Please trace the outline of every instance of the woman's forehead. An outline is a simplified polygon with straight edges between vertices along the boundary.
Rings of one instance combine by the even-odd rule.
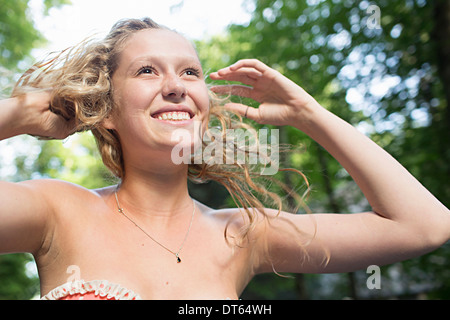
[[[123,49],[122,54],[127,56],[128,58],[132,58],[132,56],[153,55],[161,56],[174,54],[194,56],[197,57],[197,53],[191,42],[181,35],[173,31],[165,29],[146,29],[137,32],[130,37],[126,42]]]

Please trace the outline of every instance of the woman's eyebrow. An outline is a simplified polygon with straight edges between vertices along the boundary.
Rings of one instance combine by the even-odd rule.
[[[152,56],[140,56],[130,61],[128,66],[127,69],[128,70],[132,68],[136,65],[138,64],[147,63],[152,61],[155,60]]]

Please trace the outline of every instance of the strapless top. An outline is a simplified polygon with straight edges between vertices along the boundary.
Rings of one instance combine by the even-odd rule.
[[[52,290],[41,298],[41,300],[142,300],[138,294],[118,284],[111,283],[105,280],[95,280],[91,281],[77,280],[76,281],[68,282]]]

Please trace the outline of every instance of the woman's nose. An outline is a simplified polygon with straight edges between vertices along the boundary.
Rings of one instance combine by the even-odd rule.
[[[180,79],[176,76],[172,75],[168,75],[165,80],[163,85],[162,92],[163,96],[167,98],[174,99],[184,99],[187,93],[187,89],[186,88]]]

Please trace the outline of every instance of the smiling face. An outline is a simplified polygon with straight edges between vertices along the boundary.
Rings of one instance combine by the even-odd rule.
[[[114,73],[112,79],[114,98],[116,108],[110,120],[104,125],[108,128],[116,130],[120,138],[124,155],[138,151],[142,153],[149,149],[154,155],[160,152],[167,153],[178,143],[172,139],[173,132],[178,129],[183,129],[193,137],[201,137],[200,128],[206,124],[209,108],[209,101],[208,90],[205,83],[201,65],[196,52],[191,43],[182,36],[172,31],[164,29],[145,29],[135,33],[126,42],[118,62],[118,67]]]

